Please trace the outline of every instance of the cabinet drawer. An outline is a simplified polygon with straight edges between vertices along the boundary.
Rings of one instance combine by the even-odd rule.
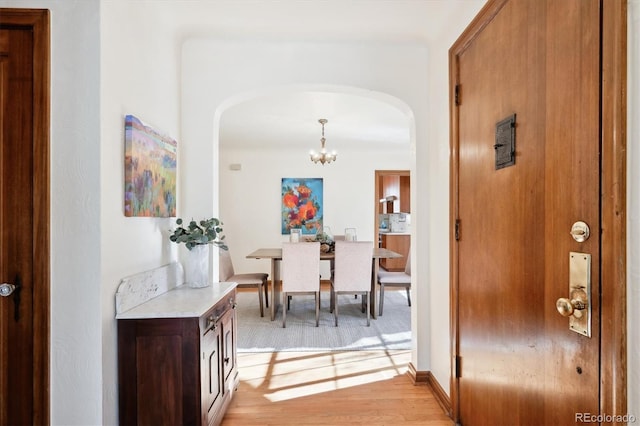
[[[202,336],[215,327],[220,326],[220,321],[225,313],[235,305],[235,293],[231,293],[224,298],[199,319],[201,334]]]

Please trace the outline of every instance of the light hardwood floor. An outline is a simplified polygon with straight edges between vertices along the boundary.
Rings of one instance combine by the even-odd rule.
[[[350,425],[385,426],[406,425],[441,425],[452,426],[453,422],[447,417],[426,385],[414,385],[407,373],[411,355],[409,351],[355,351],[351,352],[289,352],[238,354],[240,384],[221,426],[286,425],[323,425],[327,426]]]

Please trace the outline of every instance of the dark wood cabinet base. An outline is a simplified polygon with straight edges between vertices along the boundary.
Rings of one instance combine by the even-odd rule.
[[[200,317],[184,318],[118,319],[119,416],[121,425],[164,424],[197,425],[216,425],[220,423],[238,385],[238,377],[236,361],[236,334],[235,289]]]

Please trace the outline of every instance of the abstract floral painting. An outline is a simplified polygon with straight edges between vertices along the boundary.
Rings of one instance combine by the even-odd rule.
[[[140,120],[132,115],[126,115],[125,120],[125,181],[124,208],[125,216],[130,217],[140,216],[145,217],[176,217],[176,183],[177,145],[176,141],[146,125]]]
[[[301,229],[302,234],[314,234],[322,230],[323,216],[323,178],[282,178],[282,235],[289,234],[291,229]]]

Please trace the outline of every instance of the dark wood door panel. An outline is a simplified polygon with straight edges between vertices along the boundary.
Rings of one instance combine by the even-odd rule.
[[[33,116],[33,57],[22,52],[33,52],[33,33],[28,30],[14,30],[0,29],[3,49],[0,53],[0,121],[2,125],[2,134],[0,138],[0,237],[0,281],[18,286],[11,295],[0,298],[0,334],[1,338],[0,363],[3,367],[3,372],[0,376],[0,394],[11,397],[0,398],[0,424],[23,424],[32,422],[32,389],[33,361],[32,338],[33,332],[32,297],[34,284],[33,267],[33,242],[30,235],[33,225]]]
[[[600,1],[576,1],[502,0],[489,2],[481,14],[451,50],[452,77],[458,104],[452,107],[453,120],[452,211],[459,224],[459,239],[453,247],[454,347],[459,360],[459,379],[453,381],[457,417],[465,424],[574,424],[576,412],[599,412],[600,344],[599,326],[600,202]],[[592,255],[592,338],[569,331],[568,320],[556,313],[556,299],[569,296],[569,252],[585,252]],[[496,123],[515,113],[515,165],[496,168]],[[581,219],[589,224],[593,236],[582,244],[573,240],[569,233],[572,223]]]
[[[544,68],[544,50],[538,33],[517,30],[527,20],[539,21],[545,19],[544,3],[535,1],[516,6],[508,3],[460,58],[460,120],[459,217],[461,224],[459,284],[460,347],[461,363],[460,395],[462,419],[468,424],[488,424],[499,419],[514,419],[521,424],[540,424],[543,400],[540,389],[544,379],[544,362],[537,356],[542,345],[543,324],[534,319],[544,307],[544,242],[543,238],[544,194],[543,156],[544,100],[533,96],[543,84]],[[495,124],[516,113],[516,157],[514,166],[495,170]]]
[[[546,363],[545,406],[558,408],[545,411],[545,424],[562,424],[570,420],[575,421],[575,413],[591,413],[599,411],[600,353],[600,304],[600,169],[600,23],[601,13],[599,1],[548,1],[546,39],[546,89],[545,176],[546,180],[545,197],[545,308]],[[591,307],[591,339],[569,331],[567,319],[560,316],[554,307],[557,299],[569,297],[569,252],[589,253],[591,257],[592,302]],[[591,226],[591,235],[587,241],[578,244],[569,234],[572,224],[580,220]]]
[[[49,285],[50,281],[49,254],[49,127],[49,79],[50,71],[49,10],[0,8],[0,282],[20,283],[18,312],[16,312],[16,291],[12,296],[0,298],[0,396],[0,424],[49,424]]]

